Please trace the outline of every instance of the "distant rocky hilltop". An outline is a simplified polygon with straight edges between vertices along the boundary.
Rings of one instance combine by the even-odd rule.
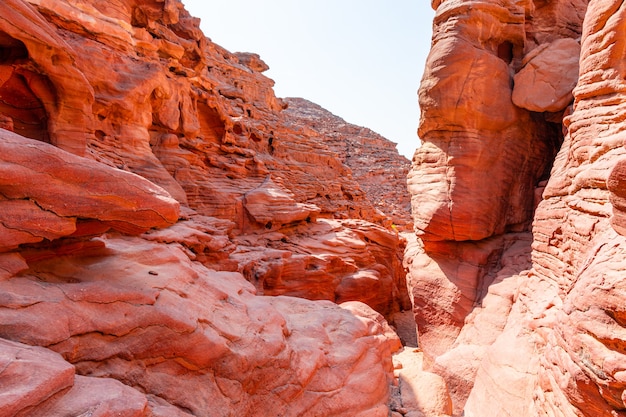
[[[350,124],[314,103],[301,98],[286,98],[287,107],[284,112],[292,120],[311,129],[311,136],[316,137],[336,153],[339,160],[351,170],[353,178],[363,190],[364,196],[374,207],[382,212],[400,230],[412,231],[410,195],[401,191],[406,189],[406,180],[411,162],[399,155],[395,144],[370,129]]]

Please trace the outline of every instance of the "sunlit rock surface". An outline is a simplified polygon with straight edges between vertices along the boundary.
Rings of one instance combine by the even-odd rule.
[[[353,178],[361,187],[365,196],[374,206],[388,217],[399,230],[411,230],[410,197],[406,189],[406,178],[411,162],[398,154],[394,144],[369,129],[353,125],[327,111],[321,107],[309,101],[299,98],[286,98],[288,107],[285,111],[292,119],[310,128],[312,136],[317,136],[333,150],[344,164],[351,168]]]
[[[419,93],[423,112],[419,130],[425,145],[417,151],[409,178],[417,240],[408,244],[405,262],[410,269],[410,288],[423,353],[432,359],[425,369],[443,376],[451,396],[455,416],[625,416],[624,375],[624,243],[624,110],[624,30],[626,10],[620,1],[521,2],[454,1],[432,2],[436,10],[432,49]]]
[[[257,297],[253,287],[237,272],[216,272],[190,260],[179,246],[153,243],[138,238],[108,236],[100,239],[103,246],[85,256],[81,254],[30,261],[29,271],[1,283],[4,298],[0,331],[3,338],[31,345],[44,346],[64,356],[65,364],[81,375],[115,379],[131,387],[136,387],[194,415],[270,415],[276,412],[286,415],[299,415],[307,409],[318,408],[330,414],[351,415],[355,410],[368,411],[369,415],[385,415],[391,351],[397,349],[397,340],[385,335],[379,321],[352,313],[329,302],[316,302],[290,297]]]
[[[262,74],[269,66],[255,53],[232,53],[209,41],[179,1],[117,0],[13,0],[0,3],[0,340],[0,381],[0,414],[22,416],[78,415],[124,416],[388,416],[394,378],[392,356],[402,346],[392,327],[394,315],[410,308],[402,258],[406,242],[398,231],[411,224],[404,184],[408,163],[386,139],[350,124],[331,144],[306,120],[285,111],[288,103],[274,96],[273,81]],[[372,154],[372,146],[385,150],[386,170],[361,182],[353,173],[364,168],[347,162],[337,150],[343,140],[357,153]],[[382,178],[394,178],[394,185],[376,184]]]
[[[414,157],[405,196],[406,163],[390,143],[369,130],[351,125],[303,99],[276,99],[264,60],[254,53],[231,53],[208,40],[179,1],[115,0],[9,0],[0,4],[0,243],[0,380],[11,389],[0,392],[0,414],[30,416],[98,414],[141,416],[476,416],[625,416],[624,298],[623,289],[626,180],[624,137],[624,5],[615,1],[436,1],[432,49],[419,92],[421,145]],[[393,328],[404,309],[411,310],[419,330],[418,348],[402,348]]]

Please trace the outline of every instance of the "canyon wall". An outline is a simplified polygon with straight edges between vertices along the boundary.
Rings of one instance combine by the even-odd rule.
[[[350,124],[302,98],[275,98],[265,62],[255,53],[232,53],[210,41],[178,0],[6,0],[0,4],[0,380],[12,389],[0,393],[0,415],[259,416],[419,416],[423,415],[506,416],[626,416],[625,316],[622,277],[626,230],[626,164],[623,129],[625,5],[614,0],[432,0],[435,15],[432,47],[419,92],[421,147],[416,151],[411,169],[392,144],[370,130]],[[405,350],[392,361],[402,344],[392,328],[403,310],[412,310],[419,332],[419,354]]]
[[[416,152],[409,180],[417,239],[409,245],[405,261],[410,269],[410,288],[420,332],[420,345],[432,361],[431,369],[444,377],[453,398],[454,413],[466,416],[626,416],[623,270],[624,196],[624,40],[625,10],[622,2],[608,0],[575,1],[443,1],[432,2],[436,11],[432,48],[419,92],[422,115],[419,132],[425,144]]]
[[[8,0],[0,3],[0,296],[0,378],[6,390],[0,393],[0,415],[255,416],[387,416],[394,378],[391,354],[401,348],[399,339],[385,320],[410,307],[402,259],[406,241],[398,233],[411,225],[404,179],[410,164],[390,142],[368,130],[351,125],[304,100],[275,98],[272,80],[261,74],[269,67],[254,53],[232,53],[211,42],[199,29],[199,20],[190,16],[178,0]],[[369,172],[353,160],[384,162],[381,172]],[[392,177],[395,186],[380,185]]]

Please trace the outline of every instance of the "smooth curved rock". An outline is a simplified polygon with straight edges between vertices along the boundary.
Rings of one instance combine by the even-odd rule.
[[[314,221],[320,210],[316,205],[299,203],[293,198],[293,194],[283,187],[279,186],[269,176],[259,187],[247,192],[244,196],[243,205],[249,215],[258,223],[266,226],[270,230],[275,222],[279,226],[301,221]]]
[[[458,130],[504,130],[516,121],[516,110],[511,101],[510,78],[507,63],[488,51],[478,49],[465,39],[443,38],[435,43],[429,54],[427,66],[420,87],[420,108],[423,109],[420,119],[419,132],[420,137],[425,138],[430,131],[452,130],[455,126]]]
[[[28,411],[28,415],[35,417],[41,417],[63,415],[96,415],[104,417],[115,417],[121,415],[131,417],[144,417],[148,412],[149,406],[147,397],[139,391],[111,378],[92,378],[77,375],[74,379],[74,383],[69,391],[47,401]],[[186,415],[179,410],[171,414],[177,417]]]
[[[29,346],[2,339],[0,339],[0,382],[4,388],[0,394],[0,413],[7,416],[16,415],[38,405],[54,395],[72,386],[74,382],[74,367],[68,363],[58,354],[40,347]]]
[[[173,416],[298,416],[387,417],[390,386],[393,382],[391,354],[399,348],[399,340],[383,317],[410,307],[402,264],[403,239],[392,225],[410,224],[406,207],[394,209],[400,191],[374,184],[389,175],[399,185],[407,167],[391,164],[382,171],[360,176],[363,186],[338,150],[348,142],[353,155],[373,155],[370,146],[383,150],[388,160],[400,158],[393,144],[363,128],[347,124],[329,144],[314,123],[284,111],[288,103],[274,96],[273,81],[261,74],[267,67],[256,54],[233,54],[210,41],[199,29],[199,20],[189,15],[180,1],[108,0],[11,0],[0,5],[0,126],[0,186],[0,336],[59,352],[76,373],[61,391],[33,403],[22,415],[79,414]],[[341,307],[330,301],[311,301],[270,293],[351,302]],[[75,157],[58,148],[84,154],[86,158]],[[390,199],[381,204],[368,194],[375,195]],[[252,283],[267,293],[258,296]],[[353,300],[365,301],[377,312]]]
[[[514,76],[514,85],[512,97],[513,103],[519,107],[536,112],[556,112],[561,111],[573,101],[572,91],[578,81],[580,45],[575,39],[563,38],[533,50],[523,61],[524,67]]]
[[[111,378],[97,378],[75,375],[75,368],[56,353],[50,350],[0,339],[0,362],[2,366],[0,377],[4,389],[0,396],[0,411],[1,415],[42,417],[68,415],[74,416],[85,415],[95,415],[105,417],[127,416],[131,417],[158,416],[190,417],[191,415],[157,398],[149,397],[137,390]]]
[[[42,103],[48,118],[46,127],[52,143],[69,152],[79,155],[84,155],[86,148],[86,131],[91,130],[93,118],[92,107],[94,96],[94,91],[87,81],[83,73],[77,69],[74,61],[75,54],[70,45],[57,34],[56,28],[44,19],[31,5],[21,0],[7,0],[0,3],[0,34],[5,34],[26,48],[28,57],[33,63],[38,72],[23,69],[20,75],[25,79],[28,87]],[[6,65],[11,66],[12,62],[0,62],[0,70]],[[5,81],[0,76],[0,89]],[[1,44],[7,41],[3,35]]]
[[[259,236],[243,235],[237,238],[239,246],[231,256],[240,266],[240,270],[249,281],[254,284],[261,295],[288,295],[317,300],[328,300],[340,303],[348,301],[361,301],[387,317],[397,311],[408,310],[410,306],[405,281],[405,273],[400,256],[389,256],[402,250],[404,243],[399,241],[395,232],[370,223],[352,219],[344,220],[319,219],[316,223],[307,224],[306,233],[301,235],[276,232]],[[273,250],[259,250],[258,247],[269,247]]]
[[[329,302],[316,302],[288,297],[259,297],[254,295],[254,288],[237,273],[215,272],[189,260],[179,247],[147,242],[141,238],[112,237],[105,240],[106,247],[95,257],[68,256],[31,263],[31,269],[22,277],[0,282],[4,296],[0,304],[0,336],[24,343],[47,346],[75,365],[79,374],[116,379],[127,385],[138,387],[198,416],[271,415],[277,413],[295,417],[305,412],[342,416],[386,416],[391,374],[391,353],[398,348],[397,336],[390,338],[384,334],[381,318],[363,305],[350,311]]]
[[[512,101],[512,74],[521,57],[524,37],[524,9],[517,7],[507,7],[486,2],[460,1],[443,3],[438,7],[434,25],[433,44],[419,90],[421,116],[418,132],[424,144],[416,151],[408,180],[415,230],[422,239],[429,241],[477,241],[512,230],[519,231],[527,228],[532,218],[534,189],[546,177],[552,159],[557,150],[560,132],[549,127],[548,123],[515,106]]]
[[[626,10],[621,2],[591,1],[588,7],[585,0],[544,2],[437,1],[432,52],[422,89],[423,121],[420,133],[425,144],[417,153],[409,179],[418,242],[408,244],[405,258],[422,349],[434,357],[431,370],[444,378],[451,395],[455,416],[618,416],[624,413],[622,370],[623,312],[617,301],[624,294],[615,277],[623,273],[622,238],[622,200],[623,116],[620,105],[624,95],[623,35]],[[502,96],[499,90],[476,90],[476,118],[462,99],[459,111],[469,119],[465,124],[453,104],[459,95],[452,78],[447,79],[451,96],[440,99],[446,91],[437,87],[441,80],[431,76],[456,60],[467,62],[472,49],[501,58],[514,81],[507,88],[518,107],[508,129],[496,115],[482,116],[480,106]],[[458,66],[457,79],[472,71],[471,66]],[[482,73],[484,85],[493,85],[493,77]],[[504,106],[502,120],[508,120],[509,108]],[[428,119],[429,106],[434,107],[434,119]],[[526,205],[525,214],[517,210]]]
[[[393,358],[399,385],[400,399],[404,413],[408,417],[417,417],[426,416],[447,417],[452,415],[452,403],[448,389],[444,380],[441,376],[425,370],[425,362],[424,353],[416,349],[406,349],[398,353]]]
[[[163,189],[136,175],[114,169],[91,160],[68,153],[48,144],[21,137],[5,130],[0,130],[0,193],[4,198],[0,203],[3,213],[0,217],[2,225],[2,246],[5,250],[23,243],[36,242],[46,239],[51,240],[72,234],[76,229],[76,219],[94,219],[118,230],[137,234],[154,227],[165,227],[178,221],[179,205]]]

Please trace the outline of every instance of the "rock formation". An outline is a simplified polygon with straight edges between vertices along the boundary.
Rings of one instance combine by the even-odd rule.
[[[624,214],[623,124],[625,8],[620,1],[497,1],[433,1],[436,12],[432,47],[419,95],[423,113],[419,131],[425,145],[417,152],[409,179],[417,239],[409,244],[405,260],[410,269],[410,286],[422,349],[432,362],[427,369],[444,377],[451,394],[454,414],[468,416],[626,416],[623,288]]]
[[[178,0],[5,0],[0,3],[0,381],[0,416],[92,415],[165,416],[499,416],[626,416],[626,318],[622,275],[626,250],[626,152],[623,129],[626,6],[614,0],[432,0],[436,12],[432,48],[419,92],[422,114],[418,131],[423,141],[408,173],[408,195],[403,181],[409,167],[391,143],[367,129],[352,125],[304,99],[276,99],[262,59],[254,53],[231,53],[210,41]],[[402,310],[412,310],[419,332],[419,348],[405,350],[390,324],[400,327]]]
[[[320,137],[337,155],[340,160],[351,169],[354,180],[359,184],[370,203],[392,220],[398,230],[412,230],[409,193],[400,191],[406,189],[406,179],[411,163],[398,154],[394,144],[369,129],[350,124],[319,106],[309,101],[299,98],[288,98],[283,100],[289,105],[284,112],[293,120],[313,130],[311,136]]]
[[[387,416],[394,378],[391,354],[401,348],[399,339],[385,320],[410,307],[402,258],[406,242],[397,231],[410,224],[407,190],[401,182],[409,167],[391,143],[369,131],[343,122],[339,138],[293,110],[285,111],[289,104],[306,104],[274,97],[273,81],[261,74],[269,67],[255,53],[232,53],[209,41],[178,0],[11,0],[0,3],[0,296],[0,378],[7,389],[0,393],[0,415],[255,416],[284,415]],[[355,155],[370,155],[382,149],[389,164],[385,171],[368,173],[345,157],[348,146]],[[377,184],[381,178],[393,178],[393,186]]]

